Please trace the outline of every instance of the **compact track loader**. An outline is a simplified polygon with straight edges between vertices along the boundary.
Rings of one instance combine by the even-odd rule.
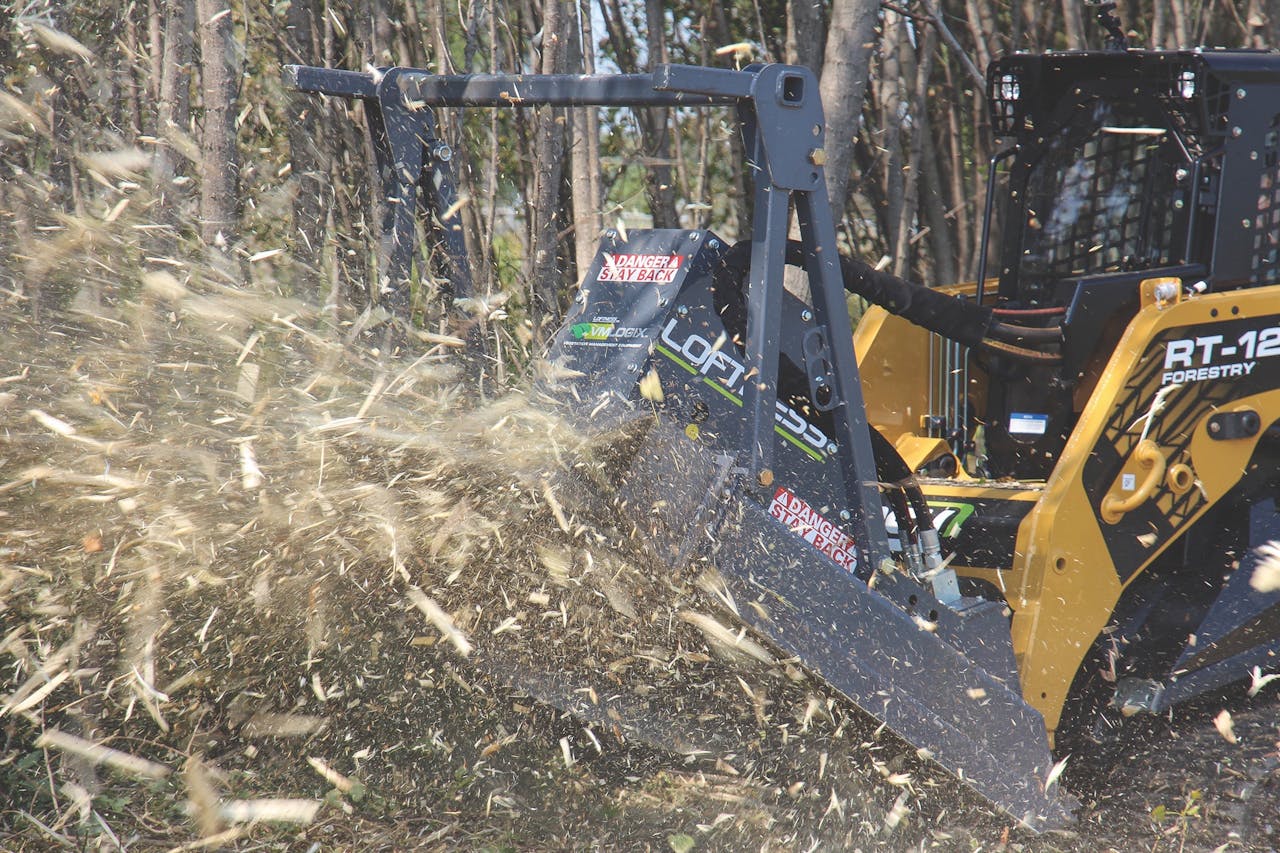
[[[808,69],[766,64],[739,71],[664,65],[647,74],[587,76],[445,76],[400,67],[366,74],[290,65],[286,82],[299,91],[363,99],[387,200],[383,289],[387,302],[406,299],[417,216],[432,224],[455,260],[457,296],[468,284],[445,145],[436,130],[433,108],[525,104],[736,108],[755,185],[752,237],[733,246],[701,229],[608,231],[548,355],[568,378],[552,390],[586,428],[641,418],[648,424],[627,471],[616,472],[626,510],[654,552],[675,570],[699,560],[719,570],[746,623],[1025,825],[1039,829],[1064,822],[1072,803],[1051,784],[1053,734],[1069,720],[1087,734],[1107,702],[1152,713],[1273,664],[1280,645],[1280,593],[1251,587],[1257,546],[1280,535],[1276,503],[1280,433],[1280,54],[1243,51],[1119,51],[1008,56],[987,73],[994,129],[1011,144],[993,159],[989,200],[1004,207],[1003,237],[975,283],[936,290],[906,283],[839,254],[823,177],[824,120],[815,78]],[[802,302],[782,287],[787,264],[807,271],[812,300]],[[846,290],[874,304],[854,334],[846,307]],[[642,398],[639,380],[656,372],[664,399]],[[787,240],[793,210],[801,239]],[[1007,161],[1005,187],[993,175]]]

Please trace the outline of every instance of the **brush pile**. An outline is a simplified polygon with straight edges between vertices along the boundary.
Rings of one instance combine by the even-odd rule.
[[[388,357],[346,338],[350,326],[314,306],[279,295],[267,276],[247,288],[217,274],[217,265],[150,264],[140,273],[122,263],[36,322],[14,309],[1,322],[7,343],[0,361],[0,517],[0,847],[200,848],[254,842],[285,847],[303,840],[362,849],[455,846],[808,847],[942,838],[948,803],[966,797],[912,752],[744,633],[708,578],[674,577],[653,564],[609,510],[607,472],[620,436],[584,436],[557,419],[546,403],[516,389],[482,403],[460,375],[452,338],[429,334],[410,357]],[[59,247],[63,271],[90,242],[100,268],[124,227]]]

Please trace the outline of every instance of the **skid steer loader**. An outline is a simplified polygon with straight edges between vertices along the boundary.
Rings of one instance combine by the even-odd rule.
[[[715,565],[752,628],[1015,818],[1037,830],[1066,822],[1073,802],[1053,785],[1052,736],[1071,717],[1089,726],[1107,700],[1150,713],[1269,665],[1280,648],[1280,593],[1251,587],[1256,546],[1280,535],[1276,504],[1280,419],[1280,55],[1242,51],[1119,51],[1008,56],[988,69],[994,130],[1011,144],[993,159],[988,199],[1003,204],[1005,228],[989,281],[985,251],[978,282],[939,290],[915,286],[840,255],[823,179],[824,120],[815,77],[805,68],[761,64],[741,71],[668,65],[646,74],[579,76],[445,76],[403,67],[363,73],[289,65],[285,82],[299,91],[363,100],[385,195],[383,299],[406,300],[418,214],[431,223],[455,262],[455,295],[466,295],[467,278],[446,147],[437,131],[433,108],[553,104],[736,109],[755,186],[751,239],[732,245],[706,230],[608,231],[548,355],[567,378],[554,392],[587,429],[642,416],[649,424],[627,472],[617,472],[624,506],[654,552],[675,571],[697,560]],[[806,270],[812,299],[803,302],[782,287],[787,264]],[[846,307],[847,289],[874,304],[854,334]],[[664,393],[641,399],[640,380],[654,372]],[[793,210],[801,239],[787,240]],[[993,178],[1006,159],[1007,187]]]

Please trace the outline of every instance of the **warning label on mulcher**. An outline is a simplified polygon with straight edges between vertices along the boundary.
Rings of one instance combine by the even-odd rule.
[[[770,515],[784,524],[793,532],[848,571],[853,572],[858,564],[855,541],[842,530],[827,520],[806,502],[784,487],[779,487],[769,507]]]
[[[603,263],[597,281],[605,282],[669,284],[674,281],[683,259],[682,255],[636,254],[617,254],[605,252],[603,256]]]

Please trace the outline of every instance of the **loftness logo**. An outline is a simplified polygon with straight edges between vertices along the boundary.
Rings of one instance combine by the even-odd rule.
[[[663,327],[657,349],[690,372],[702,376],[705,383],[731,399],[736,405],[742,405],[745,367],[720,347],[697,334],[690,334],[680,342],[673,336],[679,321],[673,318]],[[793,408],[778,399],[775,412],[776,430],[781,436],[817,461],[824,461],[832,443],[828,437]]]

